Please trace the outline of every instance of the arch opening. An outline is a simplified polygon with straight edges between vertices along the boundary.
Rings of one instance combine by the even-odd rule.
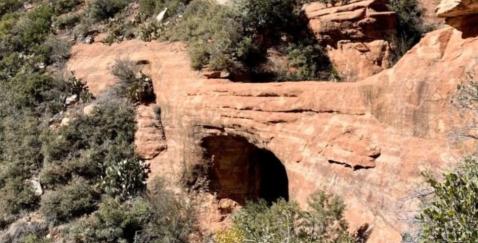
[[[261,198],[271,203],[281,198],[289,201],[288,180],[285,168],[281,161],[270,151],[259,148],[246,140],[245,138],[232,136],[212,136],[203,139],[202,146],[205,151],[205,159],[212,164],[208,174],[209,180],[209,189],[216,194],[219,199],[226,198],[231,199],[240,204],[244,204],[247,200],[256,200]]]

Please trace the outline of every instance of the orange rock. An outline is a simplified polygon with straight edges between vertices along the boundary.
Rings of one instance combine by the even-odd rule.
[[[154,105],[138,105],[136,115],[137,127],[137,131],[135,135],[135,152],[141,157],[146,160],[150,160],[158,156],[161,152],[165,151],[167,147],[165,139],[166,139],[161,122],[160,117],[156,117],[153,110]]]
[[[434,26],[438,29],[444,27],[445,22],[444,19],[440,18],[436,15],[435,11],[441,0],[418,0],[419,4],[420,2],[420,7],[424,8],[424,13],[423,17],[424,21],[425,24]]]
[[[474,116],[459,111],[450,101],[456,91],[457,85],[468,80],[467,73],[478,68],[476,54],[478,47],[478,32],[463,32],[449,27],[429,33],[392,68],[381,72],[362,81],[353,83],[306,82],[264,83],[233,83],[225,80],[207,79],[200,73],[191,70],[187,52],[183,44],[147,43],[134,40],[108,46],[97,43],[74,46],[68,67],[75,70],[77,77],[85,81],[96,96],[115,83],[108,69],[120,53],[135,60],[146,60],[150,68],[158,104],[161,108],[167,148],[151,160],[152,173],[163,175],[171,180],[178,180],[184,167],[213,157],[216,164],[249,153],[231,146],[224,146],[223,151],[206,151],[202,144],[205,138],[214,139],[218,136],[229,138],[241,138],[258,148],[270,151],[285,165],[289,197],[305,205],[307,196],[320,187],[343,197],[347,205],[346,216],[353,230],[368,222],[374,229],[369,242],[401,242],[401,233],[413,227],[406,219],[411,218],[418,208],[419,201],[414,195],[423,182],[421,172],[428,168],[438,172],[453,164],[458,153],[465,154],[470,141],[449,142],[448,135],[472,123]],[[225,220],[216,211],[208,218],[209,226],[219,228]],[[250,179],[240,169],[227,171],[232,178]],[[145,126],[139,125],[139,137],[150,133]],[[148,108],[139,106],[137,119],[145,119],[142,114]],[[147,140],[137,138],[137,149],[141,150]],[[365,44],[356,46],[357,53],[371,47]]]
[[[472,15],[478,14],[478,2],[477,2],[473,0],[442,0],[436,9],[436,11],[438,16],[443,18],[448,17],[456,17]]]
[[[310,20],[310,26],[319,40],[327,46],[326,50],[334,66],[344,81],[358,81],[380,72],[392,66],[389,61],[394,53],[391,46],[386,37],[395,36],[396,32],[396,14],[387,10],[386,2],[381,0],[358,0],[345,5],[328,8],[318,1],[303,6],[306,15]]]

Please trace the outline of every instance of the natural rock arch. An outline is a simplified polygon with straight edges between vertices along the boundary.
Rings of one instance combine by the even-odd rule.
[[[212,163],[209,173],[210,187],[211,191],[217,193],[218,199],[227,198],[231,199],[243,205],[247,200],[255,200],[261,198],[270,203],[282,198],[289,201],[288,180],[286,170],[283,164],[271,151],[259,148],[246,140],[245,138],[234,136],[211,136],[203,139],[201,144],[205,152],[205,158]]]

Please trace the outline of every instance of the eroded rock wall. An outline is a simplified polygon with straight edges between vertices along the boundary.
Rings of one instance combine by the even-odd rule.
[[[345,5],[339,6],[332,6],[323,4],[319,2],[314,2],[304,5],[303,9],[309,21],[310,26],[316,36],[326,48],[326,50],[332,62],[343,80],[348,81],[355,81],[362,80],[390,67],[392,58],[394,54],[392,46],[390,42],[396,34],[396,13],[389,11],[386,0],[355,0]]]
[[[190,69],[187,51],[184,45],[177,43],[146,43],[134,40],[108,46],[98,43],[90,45],[77,45],[73,47],[73,55],[67,66],[87,82],[93,92],[98,95],[114,83],[109,69],[119,53],[137,61],[146,60],[150,69],[158,104],[161,108],[161,117],[167,150],[151,159],[153,174],[163,175],[172,180],[180,179],[183,167],[209,158],[202,143],[205,138],[224,137],[239,137],[258,148],[271,152],[285,167],[288,179],[289,197],[304,205],[309,194],[318,188],[326,189],[344,198],[347,205],[347,216],[353,230],[367,222],[373,227],[373,233],[369,242],[400,242],[400,235],[410,227],[408,220],[416,209],[418,201],[415,196],[422,183],[421,172],[427,169],[439,171],[452,167],[457,160],[457,149],[461,149],[460,153],[466,152],[466,142],[456,143],[448,139],[449,135],[472,122],[472,117],[458,111],[450,101],[456,91],[457,85],[469,79],[467,75],[476,65],[477,33],[469,32],[465,33],[453,28],[445,28],[429,34],[395,66],[365,80],[353,83],[303,82],[268,83],[257,84],[247,83],[234,83],[224,80],[205,79],[201,74]],[[207,219],[206,224],[218,224],[217,220]],[[138,139],[136,146],[141,149],[144,145]],[[158,146],[163,146],[163,141],[158,139]],[[154,145],[154,141],[149,141],[148,146]],[[146,133],[141,127],[138,133]]]

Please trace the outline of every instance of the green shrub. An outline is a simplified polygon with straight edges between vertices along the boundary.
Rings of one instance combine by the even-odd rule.
[[[269,206],[263,199],[256,203],[247,203],[245,207],[233,215],[233,224],[232,228],[223,232],[218,232],[217,237],[218,243],[239,242],[234,240],[247,239],[254,242],[269,242],[273,243],[290,242],[354,242],[355,240],[347,231],[348,226],[343,217],[343,213],[345,206],[341,199],[321,191],[318,191],[310,196],[308,203],[309,207],[308,210],[301,210],[298,204],[294,202],[287,202],[281,199]]]
[[[155,178],[149,183],[148,199],[151,205],[151,211],[152,213],[149,224],[143,230],[136,242],[139,243],[184,243],[190,241],[190,237],[193,232],[197,232],[197,222],[194,202],[189,198],[189,195],[184,195],[177,196],[172,192],[164,188],[164,183],[160,178]]]
[[[31,177],[32,174],[40,168],[43,160],[43,156],[40,152],[41,148],[41,132],[45,127],[40,124],[36,117],[27,113],[17,112],[13,111],[13,114],[8,114],[5,118],[0,117],[1,121],[0,130],[0,152],[2,155],[0,175],[0,188],[9,183],[4,182],[11,179],[23,181]]]
[[[19,0],[2,0],[0,3],[0,16],[3,16],[4,14],[11,13],[17,10],[22,7],[22,2]]]
[[[48,227],[47,223],[34,221],[35,222],[17,222],[15,226],[11,228],[8,232],[6,232],[0,236],[0,242],[17,243],[49,243],[50,241],[44,238],[48,232]]]
[[[416,44],[417,44],[424,35],[426,33],[432,30],[432,26],[425,25],[422,18],[424,11],[417,0],[392,0],[388,6],[393,11],[397,14],[397,40],[392,40],[396,47],[396,52],[397,56],[395,62],[403,56],[410,49]]]
[[[31,189],[29,184],[20,177],[11,177],[4,182],[4,186],[0,189],[0,193],[2,196],[0,199],[0,206],[4,214],[8,216],[20,213],[22,211],[26,211],[34,209],[37,205],[39,199],[34,193]]]
[[[93,0],[88,2],[86,9],[86,15],[91,19],[99,21],[114,17],[117,13],[124,9],[127,5],[133,1],[129,0]]]
[[[276,30],[283,31],[283,28],[293,22],[297,22],[297,8],[299,7],[297,1],[293,0],[236,0],[233,7],[238,14],[244,26],[245,31],[251,33],[255,33],[263,36],[265,30]]]
[[[55,63],[59,65],[62,68],[70,56],[71,55],[70,53],[71,45],[68,41],[60,39],[56,39],[52,38],[51,39],[47,39],[44,44],[47,49],[47,55],[48,59],[47,62],[51,64],[51,63]]]
[[[119,84],[116,87],[116,91],[119,96],[124,97],[134,102],[143,102],[153,100],[155,97],[151,78],[141,72],[137,65],[134,64],[131,60],[127,59],[118,59],[112,69],[112,74],[119,80]]]
[[[59,135],[65,137],[65,144],[62,145],[70,151],[79,151],[97,146],[101,147],[104,145],[120,145],[124,144],[128,148],[134,141],[134,134],[136,130],[135,111],[133,106],[121,100],[116,100],[112,99],[99,103],[95,110],[91,115],[86,115],[80,114],[67,126],[62,126],[59,131]],[[129,153],[133,151],[130,148],[122,153]],[[59,155],[56,159],[61,159]]]
[[[71,184],[54,191],[49,191],[42,197],[40,211],[49,220],[57,220],[62,221],[71,219],[91,212],[96,208],[97,194],[89,184],[84,180],[77,178]]]
[[[420,237],[423,242],[456,242],[469,243],[478,241],[478,159],[475,157],[471,157],[464,160],[463,164],[456,171],[445,173],[443,181],[440,181],[429,174],[425,174],[426,181],[434,189],[434,197],[429,203],[425,204],[425,207],[418,217],[421,223],[422,233]]]
[[[54,22],[54,26],[62,30],[75,28],[74,27],[80,22],[82,14],[78,13],[68,13],[58,17]]]
[[[51,5],[52,5],[55,12],[59,14],[71,12],[73,10],[79,5],[82,3],[78,0],[51,0]]]
[[[133,195],[137,192],[138,188],[142,188],[146,183],[145,176],[143,176],[145,167],[142,161],[135,159],[126,160],[119,161],[115,164],[113,164],[106,168],[105,174],[102,178],[100,183],[100,187],[109,195],[117,195],[126,196]]]
[[[90,31],[91,26],[94,24],[94,20],[93,20],[90,18],[85,17],[81,19],[80,23],[79,23],[74,27],[73,32],[75,39],[80,40],[82,40],[87,37],[87,36]]]
[[[113,99],[98,103],[93,113],[89,115],[80,114],[71,121],[69,125],[60,127],[57,133],[52,134],[43,144],[43,151],[46,157],[47,166],[41,171],[41,180],[51,187],[63,183],[76,175],[86,178],[105,193],[123,198],[127,196],[135,195],[143,190],[146,176],[144,166],[134,153],[134,134],[136,130],[135,111],[132,105],[122,100]]]
[[[23,238],[21,242],[24,243],[50,243],[50,240],[49,240],[45,238],[40,238],[42,237],[35,235],[37,234],[29,234]]]
[[[89,216],[82,218],[73,224],[68,230],[68,238],[77,242],[125,242],[148,243],[182,243],[189,242],[191,234],[197,230],[196,226],[197,222],[195,217],[194,206],[184,195],[177,197],[170,191],[165,189],[161,179],[155,178],[150,185],[147,197],[133,199],[122,202],[116,199],[109,197],[104,197],[99,207],[99,210]]]
[[[81,79],[77,79],[74,72],[72,70],[71,74],[66,81],[66,88],[69,93],[75,95],[77,95],[77,101],[82,101],[80,102],[86,103],[93,99],[94,98],[92,94],[91,94],[87,85]]]
[[[272,79],[303,79],[310,80],[317,79],[322,76],[330,76],[332,66],[328,58],[318,46],[317,41],[309,28],[306,20],[300,10],[301,4],[295,0],[238,0],[229,5],[219,5],[198,0],[194,0],[186,8],[180,19],[174,20],[172,24],[167,27],[163,34],[162,38],[174,41],[178,40],[188,42],[192,68],[198,70],[204,68],[221,71],[225,70],[232,73],[232,77],[248,75],[252,80]],[[275,74],[269,74],[270,70],[266,67],[268,50],[272,48],[281,51],[282,56],[290,53],[291,69],[280,70]],[[290,71],[294,69],[298,71],[295,73]],[[300,50],[302,46],[304,51]]]
[[[19,53],[13,52],[15,53],[6,54],[8,55],[4,56],[2,60],[0,60],[0,81],[6,81],[12,79],[22,68],[25,64],[25,60]]]
[[[50,110],[53,114],[61,110],[62,102],[59,97],[61,90],[55,89],[57,87],[53,78],[49,76],[37,73],[32,74],[24,74],[18,75],[12,80],[11,87],[14,92],[13,103],[17,108],[34,108],[44,110]]]
[[[62,185],[67,184],[71,177],[72,176],[70,172],[63,166],[55,164],[44,164],[40,174],[39,175],[40,182],[44,188],[53,188],[54,185]]]
[[[11,43],[16,50],[20,50],[25,49],[30,50],[36,46],[40,45],[51,32],[50,27],[51,22],[54,12],[52,8],[47,5],[41,5],[34,10],[26,14],[18,20],[12,30],[12,34],[14,35],[12,43]]]
[[[163,25],[153,20],[154,21],[144,23],[144,24],[140,26],[139,33],[141,40],[148,42],[159,38],[163,30]]]
[[[235,54],[236,46],[241,44],[241,30],[239,24],[236,20],[237,17],[229,7],[214,4],[196,0],[191,2],[186,9],[184,13],[183,18],[179,20],[177,26],[165,33],[165,37],[171,40],[178,40],[190,42],[190,55],[193,69],[200,69],[206,65],[211,64],[210,68],[220,70],[235,69],[235,58],[238,54],[242,56],[249,53],[243,52]]]
[[[91,215],[80,219],[74,223],[72,227],[68,231],[68,237],[76,242],[133,242],[135,239],[135,235],[146,226],[152,213],[152,210],[148,201],[142,199],[138,199],[124,203],[122,203],[112,198],[104,197],[97,211]]]
[[[105,38],[104,42],[110,44],[134,38],[136,36],[133,32],[133,27],[134,29],[133,23],[127,19],[120,18],[116,18],[114,19],[110,19],[107,24],[107,28],[108,30],[107,35]]]
[[[329,60],[325,55],[320,45],[316,44],[299,44],[297,45],[293,44],[288,47],[288,58],[290,67],[297,70],[293,72],[290,72],[286,78],[288,80],[317,80],[318,77],[321,80],[329,80],[331,74],[328,72],[323,73],[323,67],[333,67]]]
[[[15,24],[18,19],[18,14],[14,13],[10,13],[3,15],[0,20],[0,41],[6,39],[10,34]]]

